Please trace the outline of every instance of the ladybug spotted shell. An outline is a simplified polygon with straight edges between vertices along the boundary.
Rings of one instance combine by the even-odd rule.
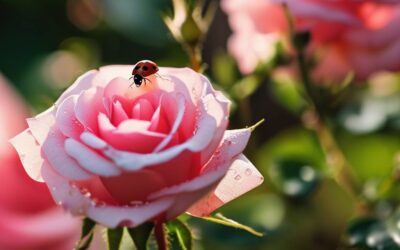
[[[135,64],[135,66],[133,70],[132,71],[132,75],[139,75],[143,77],[144,77],[157,73],[159,69],[156,63],[153,62],[149,60],[142,60]]]

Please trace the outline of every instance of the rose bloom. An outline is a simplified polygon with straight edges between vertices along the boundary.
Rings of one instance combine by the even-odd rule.
[[[160,77],[152,75],[139,87],[135,87],[129,79],[133,66],[121,66],[113,65],[90,71],[78,78],[74,84],[62,94],[53,107],[34,118],[28,119],[29,128],[13,139],[13,143],[20,155],[26,170],[33,179],[46,183],[55,201],[73,214],[86,216],[108,227],[126,226],[134,227],[148,220],[160,222],[174,218],[189,209],[192,214],[200,216],[208,214],[216,208],[260,184],[263,178],[253,165],[241,154],[250,136],[250,129],[227,130],[230,101],[221,93],[214,90],[207,78],[187,68],[160,68]]]
[[[11,250],[32,250],[36,249],[45,250],[52,250],[72,249],[76,241],[79,237],[81,223],[67,214],[61,209],[55,205],[49,192],[46,187],[28,177],[23,169],[17,154],[8,141],[8,140],[26,127],[25,117],[28,111],[21,99],[8,84],[5,78],[0,73],[0,157],[1,161],[0,174],[0,249]]]
[[[231,52],[238,60],[241,71],[246,74],[252,72],[260,61],[269,61],[271,54],[272,47],[279,39],[288,40],[288,30],[281,3],[286,1],[295,21],[295,25],[298,30],[310,30],[312,39],[309,52],[315,53],[318,63],[313,73],[317,79],[327,80],[332,79],[341,79],[350,72],[354,72],[358,79],[364,79],[374,72],[382,70],[389,70],[393,71],[400,70],[400,32],[398,28],[400,21],[400,2],[395,0],[335,0],[331,1],[319,0],[267,0],[263,1],[255,0],[224,0],[220,3],[229,17],[229,21],[234,33],[230,39],[228,45]]]

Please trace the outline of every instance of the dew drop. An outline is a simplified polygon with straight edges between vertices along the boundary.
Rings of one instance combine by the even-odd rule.
[[[245,175],[249,176],[250,175],[252,174],[252,170],[249,168],[248,167],[245,171]]]
[[[237,181],[238,181],[242,178],[241,175],[237,174],[239,175],[237,175],[233,178]]]

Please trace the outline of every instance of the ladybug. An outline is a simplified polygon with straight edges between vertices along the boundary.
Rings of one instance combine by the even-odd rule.
[[[134,67],[132,71],[132,75],[130,79],[133,78],[134,83],[136,87],[140,87],[143,82],[143,80],[146,85],[146,80],[152,82],[148,79],[146,77],[157,73],[159,69],[156,63],[153,62],[149,60],[142,60],[138,62],[137,62]]]

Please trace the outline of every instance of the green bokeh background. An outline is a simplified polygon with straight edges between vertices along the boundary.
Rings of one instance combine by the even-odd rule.
[[[353,205],[347,194],[330,178],[323,153],[314,134],[300,126],[300,121],[295,114],[304,104],[295,93],[291,84],[279,85],[266,76],[241,76],[234,61],[226,52],[226,43],[230,32],[226,15],[218,9],[203,46],[203,57],[207,67],[205,74],[210,77],[217,88],[225,91],[234,101],[230,128],[239,128],[253,124],[265,117],[267,122],[255,131],[245,153],[266,177],[263,185],[220,209],[223,214],[238,221],[266,232],[266,237],[259,238],[237,230],[196,220],[190,220],[196,236],[195,249],[308,249],[337,249],[345,240],[344,233],[351,218]],[[89,69],[109,64],[132,64],[143,59],[150,59],[162,66],[189,67],[187,57],[180,45],[175,42],[164,25],[160,15],[171,10],[171,3],[167,0],[138,1],[134,0],[43,0],[39,1],[25,0],[0,0],[0,70],[15,86],[32,108],[32,113],[40,112],[52,104],[55,99],[75,78]],[[392,178],[395,170],[395,156],[400,150],[399,113],[386,117],[396,125],[383,122],[367,133],[359,134],[345,130],[338,121],[335,131],[339,144],[365,186],[366,196],[377,204],[377,210],[384,201],[393,211],[400,194],[393,191],[389,194],[380,191],[387,181]]]

